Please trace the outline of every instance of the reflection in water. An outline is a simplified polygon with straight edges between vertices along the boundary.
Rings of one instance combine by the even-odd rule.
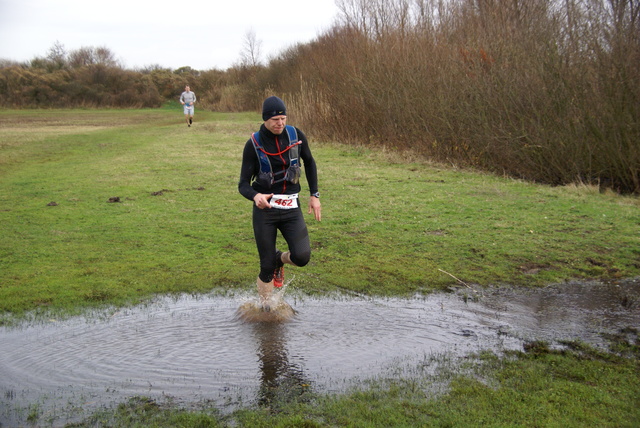
[[[305,379],[303,370],[301,366],[290,361],[286,343],[286,324],[278,323],[255,323],[253,327],[256,339],[259,344],[258,353],[260,368],[260,385],[258,403],[262,406],[270,407],[279,403],[288,402],[295,399],[300,395],[304,393],[310,384],[310,381]]]
[[[58,321],[48,320],[0,328],[0,426],[23,426],[33,405],[53,427],[81,419],[97,409],[114,406],[133,396],[144,396],[160,402],[167,400],[190,407],[213,405],[224,411],[248,405],[276,406],[278,402],[300,399],[312,384],[314,393],[342,392],[366,379],[374,378],[398,367],[398,361],[409,367],[423,366],[431,357],[445,355],[453,358],[482,350],[521,349],[525,340],[577,339],[596,345],[603,345],[602,333],[640,324],[640,288],[637,281],[631,280],[615,285],[597,283],[569,284],[532,290],[498,288],[485,290],[476,302],[453,293],[419,296],[409,299],[334,296],[330,297],[288,296],[296,312],[294,317],[283,323],[248,322],[236,314],[250,298],[226,295],[165,297],[141,306]]]
[[[258,345],[257,350],[260,372],[260,386],[257,401],[260,406],[271,407],[297,399],[307,391],[311,382],[305,379],[301,365],[292,362],[287,348],[286,337],[288,324],[295,315],[295,310],[283,299],[286,286],[273,294],[269,312],[263,310],[257,299],[247,301],[238,308],[237,315],[239,319],[251,325],[254,336]]]

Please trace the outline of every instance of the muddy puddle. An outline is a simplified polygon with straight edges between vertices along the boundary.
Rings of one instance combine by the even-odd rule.
[[[599,346],[606,345],[601,333],[614,332],[621,328],[640,326],[640,280],[636,279],[613,285],[598,283],[567,284],[534,290],[486,289],[477,294],[468,289],[407,299],[393,298],[384,299],[348,296],[311,297],[288,292],[285,298],[297,312],[287,323],[248,323],[237,316],[237,309],[254,296],[242,295],[220,295],[168,297],[137,307],[59,321],[50,320],[0,328],[0,426],[26,425],[30,414],[35,411],[40,422],[55,426],[83,419],[97,409],[114,406],[133,396],[143,396],[189,408],[208,404],[228,412],[239,407],[267,404],[276,397],[286,394],[343,392],[365,380],[396,371],[398,367],[425,364],[436,356],[460,357],[479,350],[521,350],[524,342],[537,339],[556,343],[560,340],[577,339]]]

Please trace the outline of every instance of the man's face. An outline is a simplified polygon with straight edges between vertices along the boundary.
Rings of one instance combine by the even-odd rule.
[[[280,116],[275,116],[265,121],[265,127],[271,132],[276,135],[280,135],[283,131],[286,125],[286,121],[287,117],[286,115],[278,115]]]
[[[190,91],[190,87],[188,86],[186,86],[185,89],[185,91],[189,92]]]

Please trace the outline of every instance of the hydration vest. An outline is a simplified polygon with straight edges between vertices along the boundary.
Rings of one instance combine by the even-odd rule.
[[[286,129],[289,139],[289,145],[285,149],[278,153],[269,153],[265,151],[261,143],[259,132],[252,133],[251,139],[258,158],[260,163],[260,172],[256,180],[263,188],[270,189],[275,184],[286,180],[293,184],[299,183],[300,169],[298,155],[299,149],[298,147],[302,142],[298,140],[296,129],[292,126],[286,124]],[[290,166],[284,171],[273,172],[269,156],[281,155],[289,150]],[[275,177],[282,175],[282,177]]]

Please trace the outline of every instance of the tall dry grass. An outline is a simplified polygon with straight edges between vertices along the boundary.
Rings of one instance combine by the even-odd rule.
[[[552,184],[575,182],[597,183],[624,192],[640,192],[640,4],[630,0],[566,0],[551,2],[544,0],[454,0],[447,2],[431,0],[341,0],[342,20],[311,44],[297,47],[276,61],[283,72],[271,82],[295,107],[299,121],[313,134],[339,141],[378,144],[417,151],[438,160],[467,165]]]

